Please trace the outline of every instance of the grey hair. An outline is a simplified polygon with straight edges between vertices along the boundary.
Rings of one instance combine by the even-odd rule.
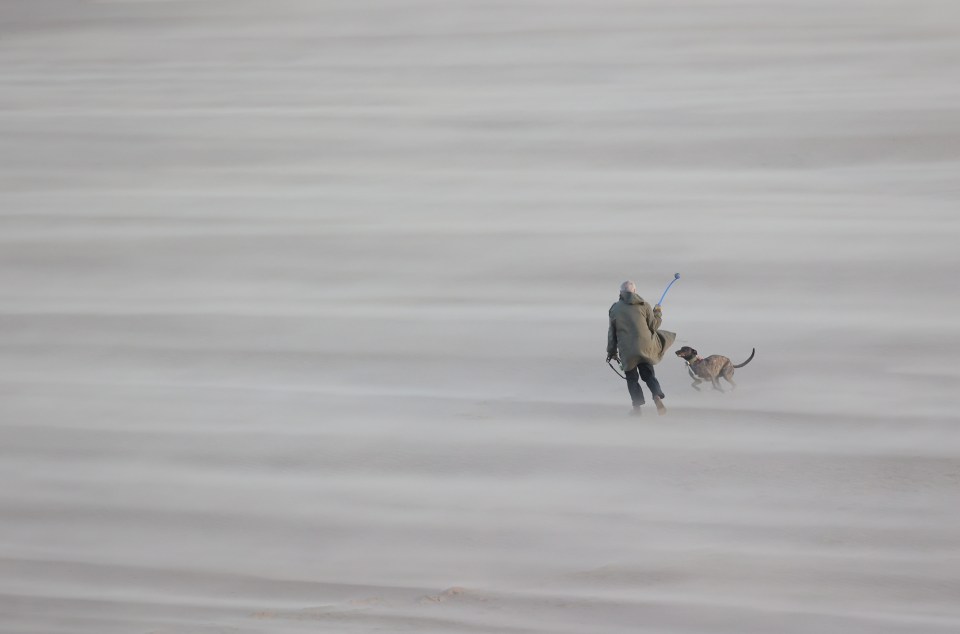
[[[628,280],[623,282],[620,286],[620,291],[623,292],[636,293],[636,284],[632,281]]]

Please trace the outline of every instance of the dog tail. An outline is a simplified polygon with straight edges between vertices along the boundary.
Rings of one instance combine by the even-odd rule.
[[[747,360],[742,363],[738,365],[735,365],[732,367],[737,368],[741,368],[748,364],[754,357],[755,353],[755,348],[753,348],[751,354]]]

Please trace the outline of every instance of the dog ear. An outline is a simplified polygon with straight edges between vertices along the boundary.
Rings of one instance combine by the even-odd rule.
[[[696,349],[690,348],[689,347],[689,351],[692,356],[698,356],[698,353]]]

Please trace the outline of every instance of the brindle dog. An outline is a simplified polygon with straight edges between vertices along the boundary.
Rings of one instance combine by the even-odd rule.
[[[721,355],[712,355],[702,359],[696,350],[688,346],[684,346],[674,354],[687,361],[689,374],[694,380],[692,386],[699,391],[699,384],[705,381],[711,381],[714,389],[723,392],[719,379],[723,378],[731,384],[733,390],[737,387],[733,379],[734,368],[740,368],[748,364],[754,357],[755,349],[753,349],[748,359],[740,364],[734,365],[729,358]]]

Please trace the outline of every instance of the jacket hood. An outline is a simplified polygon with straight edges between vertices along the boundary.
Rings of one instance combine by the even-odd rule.
[[[645,303],[641,297],[635,293],[622,291],[620,293],[620,301],[624,301],[626,303],[634,305],[641,305]]]

